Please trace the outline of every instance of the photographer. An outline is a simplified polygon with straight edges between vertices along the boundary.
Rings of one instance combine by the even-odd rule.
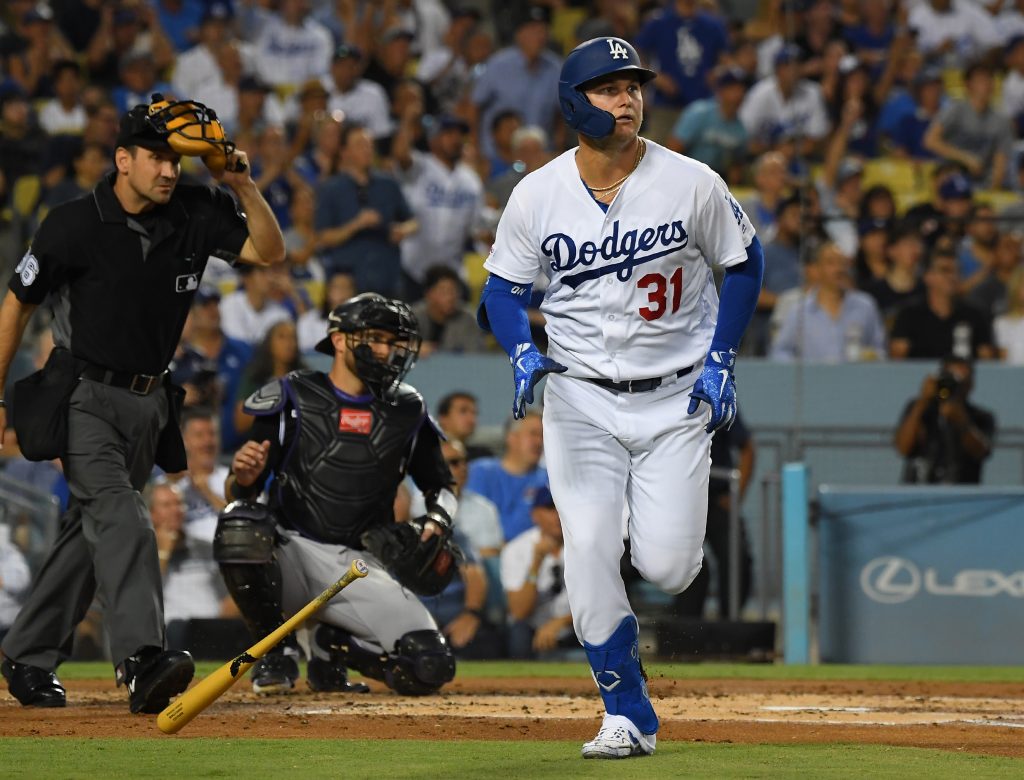
[[[906,459],[903,478],[904,483],[959,484],[980,484],[982,463],[991,454],[996,420],[991,413],[970,403],[968,399],[973,387],[973,366],[969,361],[953,356],[943,360],[939,373],[925,377],[919,397],[910,401],[904,411],[895,436],[895,447]]]

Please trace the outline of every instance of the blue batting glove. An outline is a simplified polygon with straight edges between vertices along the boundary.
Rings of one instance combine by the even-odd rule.
[[[526,343],[517,345],[515,358],[510,358],[514,371],[515,392],[513,410],[513,419],[522,419],[525,415],[525,405],[533,403],[534,398],[533,389],[543,376],[549,373],[561,373],[567,371],[566,367],[540,353],[534,344]]]
[[[693,390],[689,395],[691,399],[688,409],[688,414],[693,414],[699,409],[701,400],[711,407],[711,418],[705,429],[709,434],[719,430],[729,430],[735,419],[737,407],[737,400],[733,373],[736,352],[731,348],[728,352],[713,350],[709,352],[699,378],[695,382]]]

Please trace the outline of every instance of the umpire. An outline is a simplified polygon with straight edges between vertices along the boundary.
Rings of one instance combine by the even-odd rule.
[[[234,193],[238,204],[222,189],[180,183],[180,154],[171,147],[171,132],[155,120],[150,106],[140,105],[123,116],[114,154],[115,170],[89,194],[53,209],[38,229],[30,248],[17,267],[0,310],[0,388],[34,309],[47,298],[53,309],[54,353],[42,372],[16,385],[15,425],[24,452],[35,459],[60,456],[72,497],[57,538],[14,625],[4,639],[2,672],[12,693],[24,706],[63,707],[67,696],[54,670],[69,657],[75,628],[96,594],[102,603],[118,685],[126,684],[131,712],[158,712],[191,681],[194,669],[189,653],[165,651],[162,594],[155,536],[140,493],[155,463],[170,473],[186,467],[177,421],[182,391],[170,384],[167,371],[210,254],[260,266],[282,262],[286,250],[278,223],[250,177],[245,153],[228,146],[225,169],[211,172]],[[0,401],[0,432],[7,427],[6,411]]]

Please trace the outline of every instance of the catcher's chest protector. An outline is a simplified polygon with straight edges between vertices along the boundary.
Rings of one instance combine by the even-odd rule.
[[[338,397],[326,378],[316,373],[292,374],[289,381],[299,412],[295,442],[274,482],[271,493],[287,524],[319,541],[358,547],[360,533],[374,525],[393,521],[393,501],[398,486],[403,478],[407,459],[423,417],[423,401],[415,391],[402,392],[397,406],[375,401],[363,403],[349,402]]]

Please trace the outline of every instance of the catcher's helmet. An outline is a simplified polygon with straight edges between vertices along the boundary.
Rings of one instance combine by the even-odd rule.
[[[615,121],[613,115],[592,105],[581,87],[596,79],[613,74],[631,72],[643,85],[654,78],[656,73],[642,66],[639,56],[633,46],[623,39],[614,37],[593,38],[579,45],[567,56],[562,66],[559,82],[559,101],[563,116],[569,125],[583,135],[599,139],[609,135],[614,131]]]
[[[386,298],[376,293],[364,293],[354,297],[334,308],[328,316],[327,336],[316,345],[316,351],[332,356],[336,353],[330,335],[336,332],[345,333],[349,349],[353,352],[357,374],[376,398],[390,402],[394,400],[394,391],[415,363],[421,344],[417,320],[409,306],[403,302]],[[371,340],[367,335],[372,331],[382,331],[394,335],[388,355],[383,361],[377,358],[370,344]]]

